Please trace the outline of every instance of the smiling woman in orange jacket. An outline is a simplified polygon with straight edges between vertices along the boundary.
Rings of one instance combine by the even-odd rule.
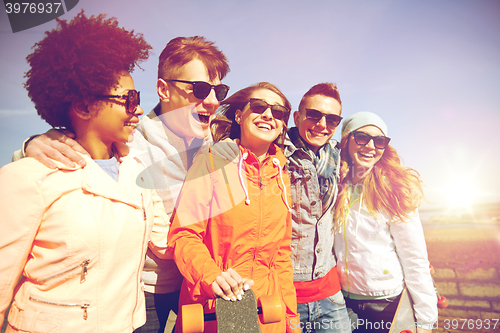
[[[245,289],[252,288],[258,298],[264,295],[278,294],[281,298],[284,311],[282,322],[264,325],[259,318],[262,332],[290,332],[298,328],[299,319],[296,310],[296,296],[293,284],[293,270],[290,256],[291,218],[289,207],[291,200],[289,179],[285,170],[286,160],[278,146],[283,140],[290,109],[290,104],[284,95],[274,86],[268,83],[260,83],[239,91],[221,103],[223,112],[212,124],[215,141],[239,138],[241,154],[237,163],[230,163],[208,152],[198,155],[186,178],[173,218],[168,240],[176,262],[185,279],[181,288],[180,307],[185,304],[200,303],[210,312],[216,296],[233,301],[238,300]],[[216,331],[214,323],[206,323],[206,331]],[[179,319],[176,331],[182,330]]]

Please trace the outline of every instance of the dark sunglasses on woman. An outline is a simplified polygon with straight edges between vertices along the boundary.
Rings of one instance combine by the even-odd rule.
[[[250,104],[250,110],[254,113],[260,114],[264,113],[269,107],[271,110],[271,112],[274,118],[279,120],[283,120],[290,110],[284,106],[278,104],[272,105],[268,104],[266,101],[259,99],[255,98],[251,98],[249,102]]]
[[[140,92],[135,90],[129,90],[127,94],[128,95],[98,95],[95,97],[100,98],[112,98],[125,99],[125,102],[126,112],[131,115],[134,115],[138,106],[140,105]]]
[[[333,114],[326,114],[314,109],[305,109],[306,111],[306,119],[312,123],[316,124],[317,123],[324,117],[325,117],[327,126],[332,129],[336,128],[340,123],[343,118],[341,116]]]
[[[375,147],[375,148],[380,149],[385,149],[389,143],[391,139],[389,137],[383,136],[371,136],[364,132],[359,132],[359,131],[353,133],[354,141],[355,139],[356,144],[363,146],[367,145],[372,139]]]
[[[174,80],[166,80],[166,82],[178,82],[182,83],[191,84],[192,86],[194,96],[198,99],[205,99],[210,93],[212,89],[214,89],[217,100],[220,101],[224,100],[230,88],[230,87],[224,84],[212,85],[207,82],[201,81],[196,81]]]

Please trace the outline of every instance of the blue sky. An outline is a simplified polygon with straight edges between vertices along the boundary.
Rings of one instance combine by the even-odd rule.
[[[425,184],[426,206],[462,206],[473,203],[500,201],[500,156],[498,146],[500,142],[500,27],[500,0],[421,0],[417,1],[385,0],[260,0],[250,1],[195,0],[185,1],[157,0],[130,1],[126,0],[80,0],[79,4],[62,18],[70,20],[82,7],[88,15],[103,13],[117,18],[121,26],[141,32],[153,47],[154,55],[133,73],[136,88],[141,91],[142,106],[147,111],[157,103],[155,87],[158,55],[169,40],[178,36],[202,35],[213,41],[228,57],[231,69],[224,82],[231,87],[230,93],[260,81],[268,81],[277,85],[285,93],[296,110],[302,95],[314,84],[328,81],[337,83],[342,98],[344,118],[358,111],[371,111],[380,115],[388,124],[391,143],[399,152],[406,165],[419,171]],[[45,132],[49,127],[37,115],[22,85],[24,72],[29,70],[25,59],[34,43],[43,38],[43,32],[55,28],[55,21],[21,32],[12,33],[6,13],[0,12],[0,139],[0,166],[10,162],[12,152],[20,147],[24,139],[33,134]]]

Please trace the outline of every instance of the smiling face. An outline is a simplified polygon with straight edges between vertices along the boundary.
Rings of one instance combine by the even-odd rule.
[[[267,108],[262,114],[258,114],[251,111],[250,107],[250,103],[246,103],[243,110],[236,110],[235,117],[236,122],[240,124],[241,133],[240,138],[242,145],[253,152],[259,157],[266,154],[270,144],[283,132],[283,121],[274,118],[270,108]],[[270,105],[274,105],[278,104],[284,106],[284,101],[280,96],[273,92],[267,89],[259,89],[252,92],[250,98],[257,98],[265,101]]]
[[[334,135],[336,128],[331,128],[327,126],[325,116],[316,123],[313,123],[306,118],[306,109],[311,109],[319,111],[325,114],[333,114],[341,116],[341,106],[339,102],[333,98],[322,95],[313,95],[305,99],[301,106],[301,110],[294,112],[294,121],[301,137],[316,154],[320,148],[330,140],[330,138]]]
[[[77,141],[87,150],[94,159],[104,159],[112,157],[112,145],[115,143],[132,142],[133,138],[133,134],[139,121],[139,116],[143,114],[142,108],[137,105],[134,115],[127,113],[126,108],[126,99],[117,97],[105,97],[89,104],[83,104],[79,107],[72,107],[73,126],[75,131]],[[126,72],[120,74],[118,81],[118,85],[114,88],[106,92],[105,95],[127,95],[129,91],[135,89],[132,77]]]
[[[160,79],[157,88],[164,90],[164,98],[159,90],[162,106],[161,112],[164,116],[162,118],[171,131],[189,141],[193,138],[205,138],[209,133],[209,117],[214,114],[220,103],[216,98],[213,88],[209,95],[203,100],[196,98],[193,93],[193,86],[187,83],[173,82],[166,82]],[[190,81],[202,81],[210,83],[212,85],[217,85],[221,83],[219,79],[210,80],[208,72],[206,67],[202,61],[198,59],[193,59],[181,68],[179,76],[171,79]]]
[[[374,146],[373,140],[370,140],[365,146],[356,144],[353,136],[351,135],[348,142],[348,150],[349,156],[355,169],[355,176],[353,180],[355,184],[358,179],[362,179],[370,172],[373,167],[381,158],[385,150],[386,149],[379,149]],[[371,125],[358,128],[355,132],[363,132],[371,136],[384,136],[384,134],[378,127]]]
[[[126,100],[118,98],[108,98],[100,102],[101,108],[92,120],[94,130],[105,144],[111,144],[115,142],[131,142],[133,139],[133,134],[139,121],[139,116],[143,114],[142,108],[138,106],[134,115],[132,115],[126,112]],[[129,91],[135,89],[133,80],[129,73],[124,73],[119,77],[118,86],[110,90],[107,95],[127,95]]]

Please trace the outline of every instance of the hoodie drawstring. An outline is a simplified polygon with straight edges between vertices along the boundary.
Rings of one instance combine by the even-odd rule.
[[[279,159],[275,158],[273,158],[273,164],[277,166],[278,166],[280,179],[283,187],[282,189],[284,194],[284,202],[290,212],[291,210],[291,209],[288,203],[287,196],[286,187],[283,179],[282,170]]]
[[[248,190],[243,179],[242,173],[243,165],[243,161],[247,159],[248,155],[248,152],[244,152],[242,156],[240,158],[238,164],[238,172],[239,180],[245,194],[246,199],[245,200],[246,205],[250,205],[250,200],[248,192]],[[291,208],[288,202],[286,186],[283,179],[282,170],[279,159],[275,158],[273,158],[273,164],[278,167],[279,171],[279,176],[284,197],[284,199],[283,200],[288,210],[291,211]]]
[[[248,156],[248,152],[244,152],[242,157],[240,157],[238,165],[238,170],[239,180],[245,194],[246,199],[245,201],[246,205],[249,205],[250,204],[250,200],[249,196],[248,191],[244,183],[241,171],[242,169],[244,159],[245,161]]]

